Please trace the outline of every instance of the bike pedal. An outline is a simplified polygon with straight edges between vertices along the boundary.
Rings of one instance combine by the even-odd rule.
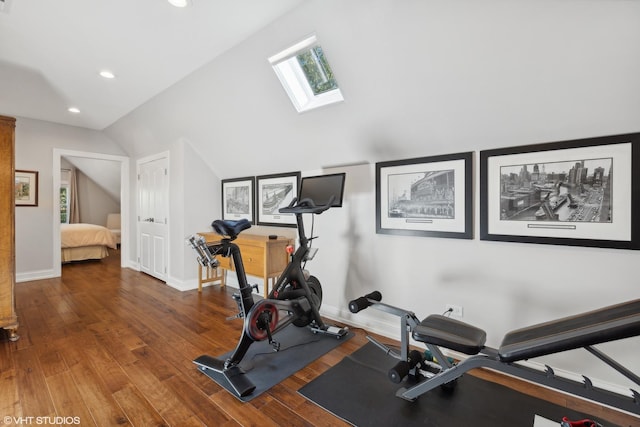
[[[244,314],[241,312],[233,316],[231,316],[226,318],[227,321],[243,318],[244,318]]]

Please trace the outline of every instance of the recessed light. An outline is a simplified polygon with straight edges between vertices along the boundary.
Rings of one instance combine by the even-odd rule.
[[[75,114],[80,113],[80,110],[78,108],[74,107],[70,107],[69,109],[68,107],[68,111]]]
[[[102,70],[99,74],[104,78],[108,79],[112,79],[115,78],[115,74],[114,74],[110,71],[106,70]]]
[[[183,8],[189,6],[190,2],[190,0],[168,0],[168,2],[172,5],[176,7]]]

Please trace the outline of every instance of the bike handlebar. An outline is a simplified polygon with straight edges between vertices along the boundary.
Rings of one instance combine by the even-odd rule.
[[[306,198],[300,199],[294,198],[288,206],[284,208],[279,209],[279,213],[308,213],[319,214],[329,209],[332,205],[335,200],[335,196],[333,194],[326,204],[322,205],[316,205],[312,199]]]

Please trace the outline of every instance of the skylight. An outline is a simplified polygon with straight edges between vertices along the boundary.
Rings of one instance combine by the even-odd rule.
[[[343,97],[327,59],[315,35],[314,35],[269,58],[270,63],[297,111],[302,112],[333,103],[343,101]]]

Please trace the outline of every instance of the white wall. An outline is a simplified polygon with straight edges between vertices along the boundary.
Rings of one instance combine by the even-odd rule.
[[[640,36],[637,24],[639,3],[622,0],[515,1],[399,1],[381,0],[344,2],[332,0],[308,2],[196,72],[107,129],[107,133],[130,146],[135,153],[148,154],[150,147],[167,146],[183,136],[192,143],[221,178],[283,171],[296,164],[301,171],[322,166],[506,146],[635,131],[639,99],[634,95],[640,66],[634,43]],[[316,32],[346,97],[343,104],[297,115],[265,58],[312,32]]]
[[[170,206],[169,265],[169,275],[167,283],[178,289],[194,289],[197,285],[197,266],[193,250],[186,245],[186,238],[198,232],[211,230],[209,225],[219,212],[220,181],[205,164],[203,160],[193,149],[188,141],[180,139],[172,148],[170,155]]]
[[[626,0],[433,0],[311,0],[112,125],[106,132],[138,157],[166,149],[182,139],[187,140],[219,179],[297,170],[310,171],[342,164],[362,164],[349,169],[346,207],[324,213],[317,222],[319,253],[311,266],[325,287],[324,312],[390,334],[397,334],[397,320],[369,311],[353,317],[346,311],[348,299],[374,289],[382,291],[386,302],[413,310],[420,315],[444,311],[445,302],[464,306],[466,320],[487,329],[490,345],[498,345],[506,330],[640,296],[636,281],[640,254],[633,251],[428,238],[410,238],[375,234],[373,164],[383,161],[640,131],[640,51],[640,3]],[[296,114],[265,58],[316,31],[346,99],[344,103],[303,114]],[[623,385],[628,382],[580,351],[546,358],[552,365]],[[639,339],[603,346],[636,371],[640,371]],[[199,182],[200,195],[210,195],[209,183]],[[196,210],[206,202],[193,198],[188,206]]]
[[[16,148],[15,161],[16,169],[34,170],[39,172],[39,202],[37,207],[16,207],[16,276],[18,281],[52,277],[54,273],[52,246],[53,248],[53,173],[60,174],[59,170],[53,171],[53,148],[120,155],[124,154],[121,148],[101,132],[18,117],[16,123],[15,148]]]
[[[99,185],[84,173],[79,171],[78,176],[78,186],[80,217],[80,222],[100,225],[105,226],[108,213],[120,213],[120,205],[119,201],[115,200]]]

